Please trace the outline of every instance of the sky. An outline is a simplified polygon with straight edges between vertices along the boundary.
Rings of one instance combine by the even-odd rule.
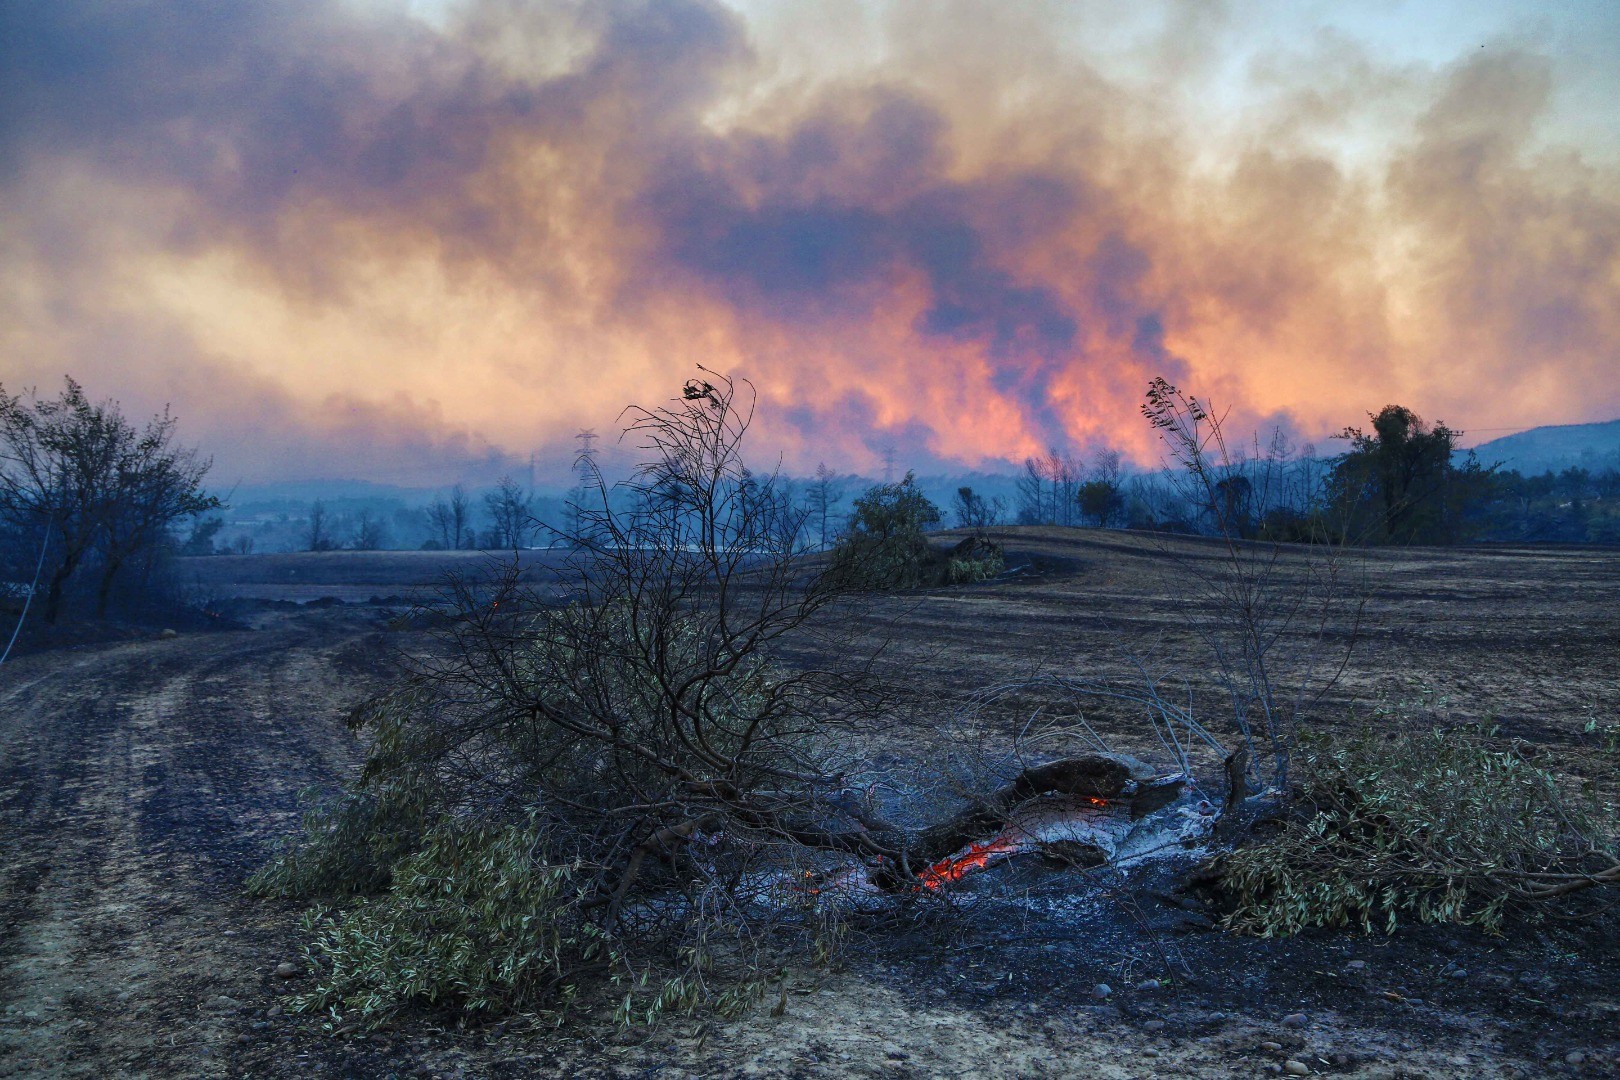
[[[0,3],[0,385],[53,395],[67,374],[137,417],[172,404],[184,438],[213,456],[218,483],[333,478],[430,487],[539,463],[542,480],[565,476],[580,428],[613,437],[626,404],[661,404],[701,365],[749,380],[759,396],[752,451],[789,471],[879,471],[888,453],[900,467],[1002,470],[1041,450],[1115,447],[1145,466],[1159,454],[1137,408],[1155,375],[1217,404],[1238,436],[1276,426],[1314,443],[1392,402],[1485,439],[1512,429],[1620,417],[1620,4],[1594,2],[860,2],[301,0],[249,3]]]

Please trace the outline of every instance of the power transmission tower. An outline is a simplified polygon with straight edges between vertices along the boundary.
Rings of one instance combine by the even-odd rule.
[[[596,471],[594,443],[598,436],[594,429],[584,429],[576,433],[579,447],[576,453],[575,470],[581,484],[585,484],[594,476]]]

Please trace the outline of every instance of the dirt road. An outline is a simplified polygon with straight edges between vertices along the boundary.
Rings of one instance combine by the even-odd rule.
[[[241,896],[241,881],[296,815],[298,791],[313,783],[334,784],[356,748],[330,713],[344,665],[331,662],[369,631],[358,621],[290,619],[267,629],[181,637],[25,657],[0,668],[0,1075],[226,1075],[254,1022],[263,1023],[267,982],[285,917]]]

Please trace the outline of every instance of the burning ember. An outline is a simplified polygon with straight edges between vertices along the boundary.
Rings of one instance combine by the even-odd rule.
[[[972,844],[963,852],[940,861],[927,869],[919,877],[919,883],[924,888],[933,890],[957,881],[969,873],[985,867],[998,856],[1012,854],[1024,849],[1026,843],[1005,834],[990,840]]]
[[[1042,852],[1081,868],[1104,864],[1121,869],[1163,859],[1191,856],[1215,825],[1214,806],[1202,798],[1186,774],[1156,775],[1142,762],[1116,755],[1096,754],[1035,766],[991,796],[934,830],[962,844],[951,855],[937,857],[942,845],[933,840],[932,863],[912,877],[895,873],[881,858],[871,865],[849,856],[844,865],[815,870],[777,871],[762,881],[762,903],[832,903],[868,906],[884,904],[903,891],[939,892],[978,872],[1020,854]],[[1072,792],[1079,785],[1110,789],[1102,794]]]
[[[1046,843],[1078,839],[1090,840],[1111,849],[1108,834],[1117,831],[1109,820],[1118,816],[1107,812],[1111,807],[1106,799],[1090,797],[1081,800],[1050,800],[1062,804],[1054,807],[1044,799],[1038,809],[1029,809],[999,834],[989,840],[971,843],[963,850],[934,864],[919,875],[919,883],[924,889],[935,890],[960,880],[968,874],[986,867],[999,858],[1037,849]]]

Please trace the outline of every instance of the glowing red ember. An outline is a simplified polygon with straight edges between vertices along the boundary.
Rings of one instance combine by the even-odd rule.
[[[983,868],[996,856],[1011,853],[1021,849],[1024,845],[1020,838],[1013,835],[1004,834],[991,840],[972,843],[962,852],[942,860],[925,870],[919,877],[920,886],[929,889],[936,889],[959,880],[970,872]]]
[[[965,849],[932,865],[920,874],[918,880],[921,887],[932,890],[958,881],[971,872],[984,868],[998,856],[1012,854],[1039,845],[1036,838],[1014,824],[991,840],[972,843]],[[1096,807],[1109,806],[1107,799],[1086,796],[1085,802]]]

